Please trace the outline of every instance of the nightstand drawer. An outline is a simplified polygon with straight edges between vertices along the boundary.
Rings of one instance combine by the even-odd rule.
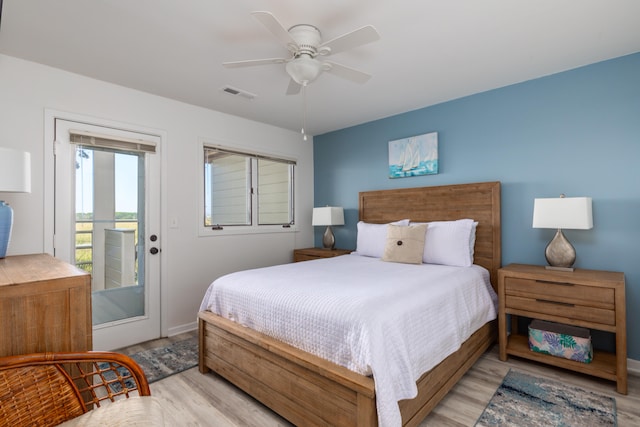
[[[587,322],[595,324],[615,326],[616,322],[615,315],[615,310],[598,308],[559,301],[556,299],[542,297],[538,298],[527,298],[510,295],[506,295],[506,305],[510,310],[518,310],[522,312],[527,312],[573,319]]]
[[[558,303],[567,303],[573,305],[604,309],[613,311],[615,307],[615,290],[611,288],[598,287],[562,282],[528,279],[513,277],[508,277],[505,281],[505,291],[507,298],[510,296],[515,296],[533,300],[539,300],[550,301]]]

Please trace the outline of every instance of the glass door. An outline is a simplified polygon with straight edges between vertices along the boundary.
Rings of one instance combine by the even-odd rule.
[[[92,311],[94,331],[94,350],[109,350],[160,337],[159,304],[159,241],[157,232],[159,225],[159,179],[155,178],[159,163],[156,147],[157,137],[56,119],[56,190],[55,255],[92,274]]]

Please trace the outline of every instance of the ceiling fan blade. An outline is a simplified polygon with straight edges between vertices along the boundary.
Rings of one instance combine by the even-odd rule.
[[[361,71],[339,64],[329,61],[323,61],[323,70],[327,72],[346,79],[356,83],[365,84],[372,76],[369,74]]]
[[[300,93],[302,86],[296,82],[292,79],[291,78],[286,92],[286,95],[295,95],[299,93]]]
[[[236,68],[254,66],[261,65],[282,64],[288,61],[288,59],[280,58],[266,58],[268,59],[245,60],[228,62],[224,62],[222,65],[226,68]]]
[[[319,52],[324,48],[329,48],[331,54],[342,52],[356,47],[376,41],[380,39],[380,37],[376,29],[373,26],[369,25],[337,37],[324,43],[319,48]]]
[[[278,40],[286,46],[288,50],[296,50],[298,46],[296,42],[287,30],[277,19],[272,13],[264,11],[256,11],[251,13],[253,17],[269,30]]]

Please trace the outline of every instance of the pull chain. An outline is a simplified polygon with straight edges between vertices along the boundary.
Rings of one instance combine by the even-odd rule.
[[[307,141],[307,136],[305,131],[306,123],[306,113],[307,108],[306,93],[307,82],[303,82],[302,87],[303,109],[303,116],[301,133],[302,133],[304,142],[305,141]]]

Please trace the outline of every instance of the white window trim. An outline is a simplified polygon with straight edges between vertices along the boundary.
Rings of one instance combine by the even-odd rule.
[[[298,163],[297,159],[293,157],[276,153],[263,152],[236,144],[227,143],[201,138],[197,147],[198,147],[199,183],[197,220],[199,237],[210,237],[236,235],[285,233],[299,232],[297,222],[288,226],[278,225],[253,225],[225,226],[220,230],[215,230],[210,226],[205,226],[203,220],[205,213],[205,207],[204,194],[205,190],[204,183],[205,179],[204,174],[204,147],[211,147],[250,155],[261,156],[286,160]],[[296,204],[296,199],[294,196],[294,204],[293,208],[295,217],[297,209]],[[294,178],[294,192],[298,191],[295,185],[295,175]]]

